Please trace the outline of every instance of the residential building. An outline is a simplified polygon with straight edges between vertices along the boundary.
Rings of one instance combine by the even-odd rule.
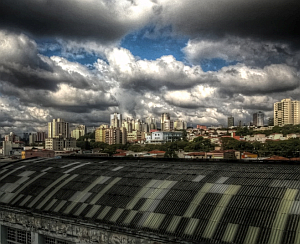
[[[7,135],[5,135],[5,141],[17,142],[20,141],[20,137],[14,134],[16,133],[12,132],[11,132]]]
[[[66,149],[71,150],[76,148],[76,139],[70,137],[69,123],[60,118],[56,119],[53,119],[53,121],[48,123],[48,138],[45,139],[45,149],[57,151],[68,150]]]
[[[105,142],[106,134],[106,129],[108,129],[108,125],[100,125],[100,127],[96,128],[95,133],[95,142]]]
[[[87,131],[86,128],[86,126],[84,125],[78,125],[75,129],[71,131],[71,137],[76,139],[76,140],[80,138],[80,137],[85,135]]]
[[[105,142],[110,145],[115,144],[126,144],[127,140],[127,131],[125,127],[119,128],[120,127],[114,128],[112,127],[105,130]]]
[[[55,156],[55,152],[54,150],[38,149],[29,149],[31,150],[26,150],[22,151],[22,155],[21,158],[24,159],[35,157],[41,157],[45,158],[49,157],[50,158]]]
[[[122,114],[114,113],[115,114],[111,114],[110,117],[110,126],[113,127],[117,128],[122,126]]]
[[[74,138],[46,138],[45,143],[45,149],[57,151],[70,150],[72,150],[76,148],[76,139]]]
[[[31,145],[35,144],[35,143],[37,140],[37,134],[35,133],[33,133],[29,135],[29,145]]]
[[[257,127],[259,127],[264,126],[264,112],[263,114],[260,110],[259,112],[253,114],[253,125]]]
[[[56,119],[52,119],[54,120],[52,122],[48,122],[48,138],[69,138],[70,136],[69,123],[60,118]]]
[[[150,136],[147,136],[147,140],[146,138],[147,143],[160,144],[162,144],[168,142],[172,142],[176,141],[181,140],[182,136],[182,131],[168,131],[170,132],[162,131],[154,131],[156,132],[152,132]]]
[[[165,123],[163,123],[167,120],[171,121],[170,120],[170,114],[168,113],[162,113],[161,116],[161,131],[164,131],[165,129]]]
[[[152,117],[147,117],[145,120],[146,124],[148,124],[149,131],[155,129],[157,129],[157,126],[156,119]]]
[[[185,121],[181,120],[175,120],[173,124],[174,130],[186,130],[187,128],[187,123]]]
[[[14,142],[12,141],[3,141],[2,144],[2,155],[5,156],[13,156],[11,155],[17,156],[21,156],[21,152],[23,151],[24,143],[19,141]]]
[[[230,116],[229,118],[228,116],[228,128],[231,127],[235,126],[234,125],[234,117]]]
[[[163,124],[163,130],[161,131],[172,131],[174,128],[174,124],[172,120],[165,120]]]
[[[134,142],[143,140],[145,137],[145,133],[141,131],[132,131],[131,133],[127,133],[127,141],[130,142]]]
[[[279,102],[274,103],[274,126],[283,126],[288,124],[297,125],[295,124],[300,124],[300,119],[299,115],[300,111],[300,101],[293,101],[290,99],[284,99]]]

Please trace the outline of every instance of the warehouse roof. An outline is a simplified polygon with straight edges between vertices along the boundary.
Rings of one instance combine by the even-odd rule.
[[[135,229],[164,236],[175,236],[184,240],[194,242],[203,241],[207,242],[242,243],[300,243],[300,165],[245,164],[204,162],[200,163],[190,162],[175,163],[155,160],[151,161],[120,160],[84,159],[63,159],[30,159],[11,164],[0,168],[0,205],[25,209],[44,214],[63,216],[67,218],[79,218],[90,222]]]

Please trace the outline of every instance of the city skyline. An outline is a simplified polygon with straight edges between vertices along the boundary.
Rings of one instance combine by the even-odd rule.
[[[266,121],[273,116],[273,104],[285,98],[300,100],[299,78],[300,48],[297,10],[300,6],[299,2],[278,0],[276,2],[267,0],[262,3],[255,0],[247,1],[201,1],[191,0],[174,2],[169,0],[147,1],[106,1],[102,0],[80,1],[40,1],[34,0],[26,2],[19,0],[14,1],[2,0],[0,4],[0,114],[0,133],[16,132],[45,131],[47,123],[55,118],[63,118],[71,124],[85,124],[89,127],[97,127],[103,123],[110,124],[110,114],[119,113],[126,117],[142,118],[151,117],[159,118],[162,113],[169,113],[171,117],[186,121],[190,125],[226,125],[228,116],[233,116],[236,122],[240,121],[245,122],[252,120],[253,113],[263,111]]]

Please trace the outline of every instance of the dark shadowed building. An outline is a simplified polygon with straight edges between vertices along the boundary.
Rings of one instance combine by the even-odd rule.
[[[234,243],[300,243],[300,166],[291,164],[246,164],[211,162],[173,162],[154,160],[105,160],[100,158],[82,159],[64,158],[60,159],[30,159],[9,164],[0,168],[0,232],[1,244],[33,243],[38,244],[105,243]]]

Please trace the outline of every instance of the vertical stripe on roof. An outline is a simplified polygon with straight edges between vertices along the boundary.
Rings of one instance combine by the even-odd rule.
[[[183,217],[187,217],[191,218],[196,210],[199,204],[202,200],[204,198],[205,194],[209,192],[209,191],[212,187],[215,184],[209,183],[205,183],[203,186],[194,197],[190,204],[188,208],[185,212],[183,216]]]
[[[88,218],[92,218],[100,208],[102,206],[100,205],[94,205],[85,216],[86,217]]]
[[[103,219],[105,217],[112,207],[110,206],[106,206],[101,212],[98,216],[97,219]]]
[[[173,216],[173,217],[166,231],[169,232],[174,233],[182,217],[183,216]]]
[[[117,167],[111,170],[113,171],[117,171],[123,168],[124,168],[124,166],[121,166]]]
[[[268,243],[272,244],[281,243],[281,240],[286,226],[287,219],[291,209],[291,207],[298,192],[298,190],[296,189],[287,189],[278,209],[275,219],[273,223]]]
[[[130,223],[137,213],[139,211],[133,210],[131,210],[128,214],[124,221],[122,222],[125,224],[130,224]]]
[[[185,229],[184,234],[191,235],[193,235],[197,226],[199,222],[199,219],[191,218],[188,223]]]
[[[215,183],[223,184],[228,178],[229,180],[229,177],[220,177]]]
[[[53,211],[55,212],[59,212],[59,211],[67,201],[65,200],[61,200],[58,205],[57,205]]]
[[[6,174],[0,178],[0,181],[5,178],[9,175],[18,170],[25,167],[25,165],[24,165],[22,166],[21,166],[10,171]]]
[[[199,182],[207,176],[205,175],[199,175],[191,181],[195,182]]]
[[[26,203],[32,196],[29,195],[18,205],[23,206],[26,204]]]
[[[110,188],[120,180],[123,178],[117,177],[114,179],[105,187],[94,197],[90,203],[91,204],[93,205],[94,204],[107,192]]]
[[[112,222],[116,222],[117,220],[123,212],[125,210],[121,208],[118,208],[112,216],[111,215],[110,221]]]
[[[83,163],[85,164],[78,165],[70,169],[69,169],[63,173],[67,174],[76,169],[84,166],[88,164],[91,164],[89,163]]]
[[[35,177],[28,181],[14,193],[14,196],[10,199],[9,203],[15,196],[18,196],[20,192],[32,183],[36,181],[37,179],[46,174],[46,172],[43,172],[41,173]],[[14,203],[18,200],[14,199],[16,200],[12,201],[12,204],[16,204]]]
[[[69,164],[68,164],[61,167],[61,168],[65,168],[71,166],[75,164],[78,164],[82,162],[74,162]]]
[[[27,177],[31,175],[37,171],[25,171],[21,173],[17,176]]]
[[[46,211],[48,211],[57,201],[57,199],[52,199],[50,203],[43,209]]]
[[[237,194],[237,193],[241,187],[240,185],[230,185],[229,187],[223,195],[219,202],[216,206],[212,214],[211,218],[210,218],[206,227],[204,231],[203,236],[205,238],[212,238],[224,212],[232,197]]]
[[[237,232],[239,224],[238,226],[238,224],[228,223],[227,227],[226,228],[225,232],[223,236],[222,241],[231,243],[233,242]]]
[[[87,206],[89,204],[83,203],[76,211],[74,214],[75,216],[79,216],[82,212]]]
[[[249,226],[245,239],[243,243],[244,244],[255,244],[257,243],[257,239],[259,234],[260,228],[258,227]]]
[[[36,196],[34,200],[30,202],[30,205],[29,203],[28,207],[32,207],[40,198],[44,196],[44,194],[45,194],[52,188],[57,184],[68,176],[69,175],[65,174],[63,175],[57,179],[47,187],[37,196]]]
[[[64,181],[58,186],[55,189],[48,193],[44,200],[35,208],[40,209],[41,209],[46,202],[51,199],[54,194],[58,191],[65,185],[71,181],[79,175],[75,174],[73,175],[72,175]]]

